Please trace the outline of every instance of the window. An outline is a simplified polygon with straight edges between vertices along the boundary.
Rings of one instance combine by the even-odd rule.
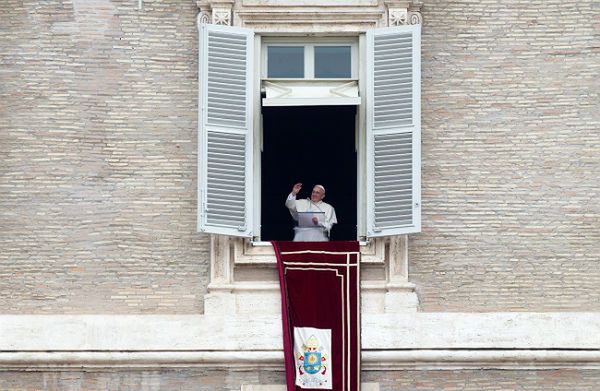
[[[356,160],[358,236],[371,237],[420,232],[420,24],[370,30],[360,40],[361,44],[338,40],[309,43],[266,41],[261,44],[260,62],[254,61],[255,36],[251,30],[227,26],[201,25],[200,60],[198,171],[198,229],[203,232],[257,238],[260,230],[260,204],[261,172],[260,168],[261,120],[259,112],[261,86],[254,71],[260,63],[260,77],[286,78],[307,80],[344,79],[348,74],[362,83],[354,135],[359,153]],[[359,51],[363,68],[359,70]]]
[[[333,105],[331,106],[279,106],[262,108],[262,149],[254,158],[260,159],[260,236],[262,240],[293,240],[293,223],[288,209],[283,206],[283,201],[290,191],[292,183],[301,182],[305,184],[297,198],[305,198],[309,196],[313,185],[317,183],[323,184],[327,188],[325,202],[329,202],[334,206],[339,221],[331,232],[331,240],[357,240],[357,155],[355,135],[356,131],[356,105]]]
[[[267,46],[267,73],[269,78],[304,78],[304,47],[300,46],[274,46]]]
[[[315,78],[351,78],[351,46],[315,46],[314,51],[314,62]]]
[[[263,53],[262,60],[262,79],[301,79],[306,80],[329,79],[357,79],[357,61],[358,53],[356,40],[350,39],[319,39],[314,42],[307,43],[300,40],[265,38],[261,48]]]

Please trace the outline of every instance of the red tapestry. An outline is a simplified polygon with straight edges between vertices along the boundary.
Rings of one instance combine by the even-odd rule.
[[[273,242],[278,263],[282,303],[282,319],[287,391],[313,390],[358,391],[360,387],[360,330],[359,265],[360,255],[358,242],[331,241],[333,242]]]

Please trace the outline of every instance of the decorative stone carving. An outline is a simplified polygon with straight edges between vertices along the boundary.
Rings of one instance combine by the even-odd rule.
[[[205,11],[200,11],[198,15],[198,23],[201,24],[207,24],[211,22],[211,16],[209,12]]]
[[[405,8],[390,8],[388,11],[388,25],[391,26],[397,26],[407,24],[408,18],[408,10]]]
[[[407,1],[389,0],[384,2],[387,6],[388,26],[393,26],[421,24],[423,19],[420,11],[423,4],[419,1]]]
[[[422,24],[423,20],[422,15],[420,11],[416,12],[414,11],[412,11],[408,13],[408,24],[414,25],[417,24]]]
[[[212,23],[218,25],[231,25],[231,17],[232,13],[231,8],[213,8],[212,11]]]
[[[199,9],[198,19],[198,23],[210,23],[220,25],[232,25],[232,11],[234,0],[214,0],[210,1],[202,0],[197,0],[196,3]]]

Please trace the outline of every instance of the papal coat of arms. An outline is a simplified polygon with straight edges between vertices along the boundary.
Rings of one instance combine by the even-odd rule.
[[[331,381],[330,360],[329,354],[330,350],[330,336],[331,330],[318,329],[312,328],[294,328],[295,341],[296,385],[302,388],[319,389],[332,389]]]

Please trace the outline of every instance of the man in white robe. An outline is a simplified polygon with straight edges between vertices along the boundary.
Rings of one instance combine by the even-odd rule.
[[[298,221],[298,212],[324,212],[324,221],[320,221],[316,216],[311,219],[315,227],[296,227],[295,232],[294,241],[328,241],[332,226],[337,223],[337,220],[334,208],[330,205],[322,201],[325,196],[325,188],[321,185],[315,185],[312,191],[310,198],[298,200],[295,198],[302,187],[302,183],[296,183],[293,187],[292,191],[288,196],[285,203],[295,221]]]

